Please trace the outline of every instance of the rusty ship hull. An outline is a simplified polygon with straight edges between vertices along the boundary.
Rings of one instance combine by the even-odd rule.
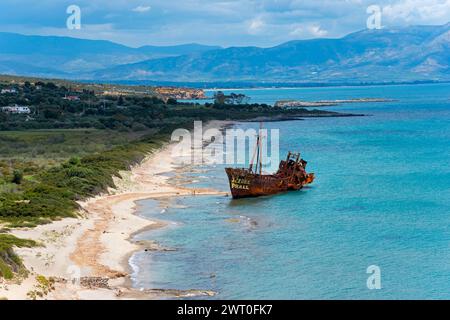
[[[306,161],[299,159],[299,155],[295,160],[290,159],[293,154],[289,153],[286,161],[281,161],[278,171],[274,174],[263,174],[255,172],[250,168],[226,168],[225,170],[228,177],[231,194],[234,199],[271,195],[292,190],[300,190],[306,185],[312,183],[315,177],[313,173],[305,173]]]
[[[230,188],[233,198],[237,199],[238,198],[255,197],[274,194],[288,190],[287,186],[284,181],[272,175],[258,175],[251,173],[246,170],[240,169],[226,168],[226,172],[229,180]]]

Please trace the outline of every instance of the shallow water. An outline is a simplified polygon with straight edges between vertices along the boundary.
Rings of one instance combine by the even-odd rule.
[[[435,85],[393,86],[253,90],[245,91],[256,102],[272,103],[280,99],[296,99],[313,100],[376,97],[393,98],[399,101],[384,103],[351,104],[325,109],[368,114],[372,116],[352,118],[326,118],[297,121],[265,123],[266,128],[280,128],[281,156],[289,150],[301,150],[304,158],[309,161],[309,170],[316,173],[317,179],[312,186],[300,191],[256,199],[236,200],[221,196],[200,196],[175,199],[165,211],[153,200],[141,201],[141,215],[171,221],[170,227],[141,234],[137,238],[155,240],[166,247],[177,248],[175,252],[142,252],[135,255],[131,262],[137,269],[133,276],[134,285],[138,288],[208,289],[218,292],[217,298],[232,299],[363,299],[387,299],[450,298],[450,84]],[[203,171],[190,174],[197,182],[195,186],[229,190],[223,166],[202,166]],[[368,265],[380,266],[382,290],[369,290],[366,285]],[[241,123],[241,128],[258,127],[256,123]]]

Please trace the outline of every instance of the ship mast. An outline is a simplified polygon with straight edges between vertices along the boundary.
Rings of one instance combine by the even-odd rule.
[[[252,172],[253,172],[253,166],[256,154],[257,154],[258,142],[257,142],[254,148],[254,149],[251,161],[250,162],[249,171]],[[259,139],[259,136],[256,138]]]
[[[262,122],[260,122],[260,128],[258,134],[259,140],[258,138],[259,144],[258,148],[259,152],[259,174],[262,175]]]
[[[258,171],[261,176],[262,172],[262,146],[261,142],[262,138],[261,136],[262,128],[262,122],[261,122],[257,137],[257,140],[253,154],[252,159],[250,163],[249,170],[251,172],[253,172],[253,168],[255,157],[256,155],[256,164],[254,173],[258,175]]]

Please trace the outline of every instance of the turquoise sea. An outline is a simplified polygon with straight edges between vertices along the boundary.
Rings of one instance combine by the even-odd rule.
[[[179,198],[163,203],[152,200],[140,201],[140,214],[146,217],[169,221],[169,227],[140,234],[135,238],[154,240],[163,246],[178,249],[170,252],[139,252],[130,260],[134,268],[133,281],[136,288],[206,289],[218,292],[215,298],[236,299],[450,299],[450,84],[247,90],[233,90],[248,94],[254,102],[272,103],[281,99],[321,100],[366,97],[392,98],[397,101],[385,103],[348,104],[324,109],[368,114],[364,117],[307,119],[303,121],[267,122],[264,127],[280,129],[281,157],[289,150],[300,150],[308,162],[309,170],[316,173],[317,179],[312,186],[300,191],[256,199],[236,200],[221,196],[198,196]],[[194,178],[194,186],[228,190],[227,180],[222,165],[197,167],[184,178]],[[371,264],[381,269],[381,290],[368,290],[366,283],[368,275],[366,271]],[[242,128],[257,127],[258,123],[237,123]],[[183,179],[175,179],[173,183],[182,183]]]

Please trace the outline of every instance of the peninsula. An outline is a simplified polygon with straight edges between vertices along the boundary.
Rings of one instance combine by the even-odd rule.
[[[313,101],[291,100],[280,100],[275,103],[275,107],[286,108],[295,108],[316,107],[320,107],[337,106],[342,104],[353,103],[374,103],[387,102],[391,102],[396,101],[392,99],[378,98],[357,98],[355,99],[349,99],[327,100]]]

